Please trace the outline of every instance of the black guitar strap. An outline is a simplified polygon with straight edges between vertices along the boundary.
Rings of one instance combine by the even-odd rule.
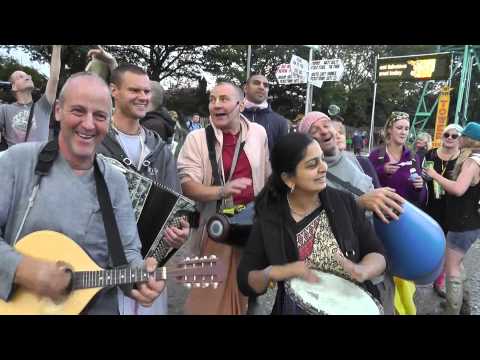
[[[210,162],[212,167],[213,183],[212,185],[217,186],[221,186],[222,184],[217,159],[216,161],[215,140],[214,128],[210,125],[205,128],[208,149]]]
[[[105,229],[109,251],[114,267],[128,266],[128,264],[121,241],[121,240],[117,224],[114,214],[110,196],[107,186],[98,165],[97,159],[95,157],[94,164],[94,174],[96,185],[98,198],[100,206]],[[129,294],[132,289],[132,284],[119,285],[125,294]]]
[[[35,102],[33,102],[33,103],[30,110],[29,114],[29,118],[28,119],[26,132],[24,142],[27,142],[28,137],[31,129],[33,116],[34,114]]]
[[[98,197],[106,234],[109,252],[114,267],[128,266],[128,263],[123,248],[110,197],[106,183],[98,165],[96,157],[94,163],[94,175]],[[42,177],[48,174],[59,152],[58,143],[58,139],[56,138],[45,145],[39,154],[37,163],[35,168],[35,172],[39,177],[38,184]],[[120,285],[125,294],[129,294],[132,288],[131,284],[126,285]]]

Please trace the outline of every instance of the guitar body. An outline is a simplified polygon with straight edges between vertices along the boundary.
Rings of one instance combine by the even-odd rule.
[[[17,242],[15,247],[17,251],[25,255],[53,262],[62,261],[70,265],[73,271],[93,271],[102,270],[84,251],[81,247],[65,235],[52,231],[40,231],[28,235]],[[57,304],[50,299],[45,297],[41,297],[23,288],[18,287],[11,298],[8,302],[0,301],[0,314],[23,315],[75,315],[81,312],[101,288],[81,289],[73,291],[61,302]]]
[[[210,287],[217,288],[219,283],[224,281],[226,270],[224,264],[214,255],[191,259],[187,258],[172,267],[157,267],[154,272],[149,272],[144,268],[121,267],[105,270],[101,268],[86,254],[82,248],[67,236],[53,231],[39,231],[30,234],[18,241],[15,247],[19,253],[46,261],[67,263],[73,273],[73,289],[68,296],[56,303],[49,298],[39,296],[21,287],[16,288],[8,302],[0,300],[0,314],[23,315],[71,315],[80,314],[95,295],[104,287],[125,284],[143,283],[152,278],[156,281],[165,280],[169,277],[175,281],[190,287]]]

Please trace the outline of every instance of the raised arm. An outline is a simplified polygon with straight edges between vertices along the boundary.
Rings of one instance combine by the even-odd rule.
[[[465,193],[471,185],[473,180],[475,176],[479,171],[479,165],[475,161],[471,159],[467,159],[463,164],[459,175],[456,181],[453,181],[445,178],[439,174],[433,169],[424,169],[423,171],[432,178],[440,184],[448,193],[459,197],[465,194]]]
[[[58,86],[61,64],[61,45],[53,45],[52,52],[50,67],[50,75],[49,79],[47,83],[46,90],[45,94],[48,102],[52,105],[55,99]]]

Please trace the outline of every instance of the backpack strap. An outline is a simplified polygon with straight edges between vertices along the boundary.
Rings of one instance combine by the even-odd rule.
[[[102,142],[102,145],[111,153],[108,156],[113,158],[121,163],[125,166],[137,172],[139,170],[134,166],[132,162],[125,153],[121,146],[118,143],[118,142],[111,137],[111,133],[109,133]]]
[[[31,129],[33,116],[34,114],[35,104],[37,103],[33,102],[31,107],[30,109],[29,116],[27,124],[27,127],[25,135],[24,142],[27,142],[28,137]]]
[[[335,175],[328,171],[326,177],[331,181],[340,185],[346,189],[350,192],[358,196],[361,196],[365,194],[365,193],[349,183],[341,179]]]

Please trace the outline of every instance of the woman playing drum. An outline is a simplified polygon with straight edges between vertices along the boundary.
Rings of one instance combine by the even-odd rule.
[[[305,313],[285,289],[285,281],[295,278],[300,278],[313,284],[320,281],[311,268],[334,274],[373,289],[369,280],[383,274],[386,267],[383,246],[376,236],[372,227],[350,194],[326,187],[327,164],[323,161],[323,153],[318,143],[307,134],[291,133],[281,138],[272,151],[272,174],[267,184],[257,198],[255,208],[255,221],[238,269],[238,281],[240,290],[246,295],[255,296],[265,293],[270,282],[278,282],[278,292],[272,314],[300,314]]]

